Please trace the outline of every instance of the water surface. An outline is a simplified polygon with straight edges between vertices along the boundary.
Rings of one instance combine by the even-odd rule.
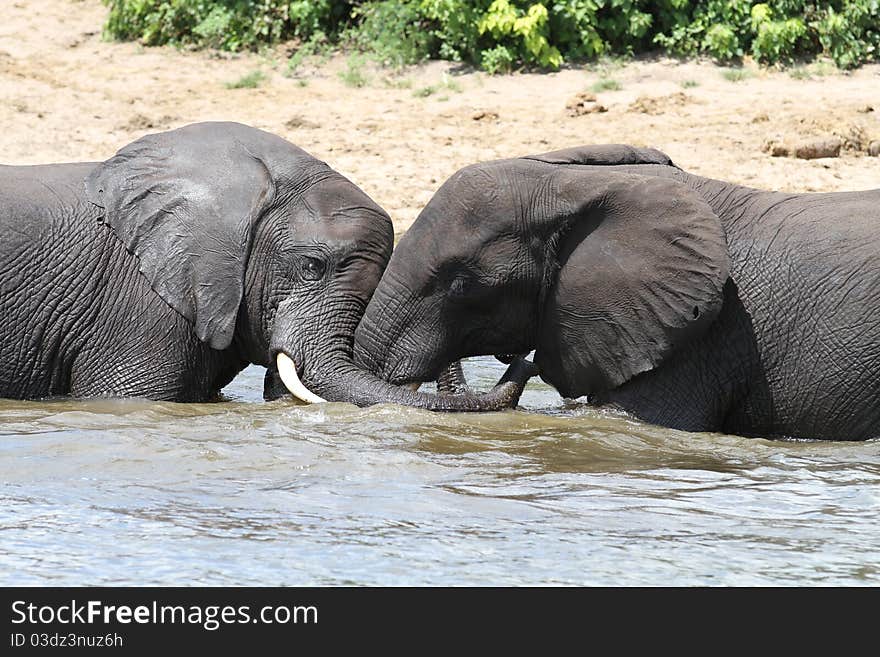
[[[0,585],[878,585],[880,573],[880,440],[857,443],[788,442],[673,431],[562,400],[550,387],[533,381],[522,398],[523,411],[476,415],[438,414],[389,405],[361,409],[345,404],[298,405],[291,401],[261,402],[262,369],[251,366],[225,390],[228,401],[212,404],[179,404],[132,400],[0,402]],[[472,382],[485,388],[501,374],[505,366],[480,357],[465,364]]]

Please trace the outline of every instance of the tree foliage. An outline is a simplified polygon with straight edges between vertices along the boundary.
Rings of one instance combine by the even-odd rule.
[[[333,0],[104,0],[112,8],[105,28],[108,35],[118,39],[137,39],[148,45],[173,44],[234,50],[250,49],[292,39],[307,43],[317,40],[376,54],[382,61],[400,65],[435,57],[478,64],[490,72],[502,72],[523,65],[555,70],[566,61],[586,60],[604,54],[627,54],[658,50],[679,55],[708,55],[720,61],[732,61],[747,55],[767,64],[784,63],[796,58],[826,55],[844,69],[880,59],[880,0],[858,0],[754,2],[750,0],[370,0],[364,2]]]

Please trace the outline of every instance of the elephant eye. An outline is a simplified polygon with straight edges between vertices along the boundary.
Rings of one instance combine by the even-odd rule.
[[[468,293],[471,287],[471,281],[468,277],[458,276],[451,281],[449,285],[449,295],[454,298],[461,298],[467,296]]]
[[[305,257],[303,262],[302,269],[303,278],[310,280],[318,280],[323,277],[326,267],[324,262],[318,259],[309,257]]]
[[[479,301],[483,299],[490,290],[484,283],[474,276],[470,274],[463,274],[455,277],[448,285],[448,295],[450,299],[462,302]]]

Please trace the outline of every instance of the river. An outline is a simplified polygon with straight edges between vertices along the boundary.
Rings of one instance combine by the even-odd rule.
[[[132,400],[0,401],[0,585],[353,585],[872,586],[880,585],[880,441],[837,443],[768,440],[667,430],[563,400],[551,388],[534,380],[521,398],[522,410],[488,414],[438,414],[390,405],[361,409],[345,404],[298,405],[290,400],[262,403],[262,368],[249,367],[224,392],[228,400],[211,404],[179,404]],[[489,358],[474,358],[464,366],[472,382],[486,389],[505,367]]]

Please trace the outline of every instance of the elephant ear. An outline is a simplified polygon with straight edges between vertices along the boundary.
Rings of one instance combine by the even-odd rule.
[[[520,158],[549,164],[599,165],[613,166],[618,165],[653,164],[675,166],[669,156],[659,150],[651,148],[640,148],[622,144],[602,144],[598,145],[586,145]]]
[[[120,150],[117,155],[98,166],[85,181],[88,199],[105,210],[103,221],[112,227],[129,252],[137,256],[139,268],[165,302],[194,324],[198,338],[216,349],[225,349],[231,342],[242,297],[246,263],[255,224],[274,194],[274,182],[268,166],[284,148],[299,149],[268,133],[235,123],[204,123],[143,137]]]
[[[617,387],[639,374],[657,367],[663,360],[702,333],[717,316],[723,302],[723,288],[729,272],[729,260],[723,228],[710,206],[683,184],[667,179],[618,173],[599,176],[564,167],[551,175],[552,196],[559,204],[550,222],[563,228],[557,252],[559,270],[546,295],[536,356],[543,377],[567,397],[575,397]]]

